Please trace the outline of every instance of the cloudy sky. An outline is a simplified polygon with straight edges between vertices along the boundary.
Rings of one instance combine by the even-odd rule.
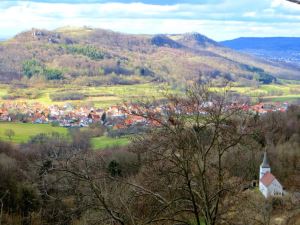
[[[288,37],[300,36],[300,5],[295,4],[282,0],[164,0],[59,0],[0,0],[0,38],[8,38],[22,31],[30,29],[33,27],[38,28],[53,29],[65,26],[88,26],[107,29],[129,33],[139,33],[137,34],[200,32],[216,40],[226,40],[238,37],[261,36],[290,36]]]

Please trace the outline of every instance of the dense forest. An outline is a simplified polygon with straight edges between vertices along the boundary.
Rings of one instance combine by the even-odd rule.
[[[92,151],[86,133],[74,130],[68,138],[54,133],[50,135],[41,134],[33,137],[29,142],[18,146],[5,143],[0,143],[0,225],[37,225],[43,224],[60,225],[111,224],[115,225],[172,224],[206,225],[225,224],[272,224],[275,215],[288,215],[287,222],[299,208],[299,197],[296,192],[300,187],[300,106],[290,106],[287,112],[275,112],[262,115],[248,113],[237,107],[227,107],[233,98],[227,92],[216,94],[210,93],[206,86],[197,86],[189,89],[185,96],[169,96],[167,111],[164,115],[157,114],[145,103],[140,105],[140,109],[130,113],[154,120],[161,125],[155,129],[145,130],[134,137],[130,146],[108,149],[98,152]],[[280,180],[288,194],[281,198],[264,199],[253,183],[258,177],[259,166],[262,160],[263,151],[268,151],[273,174]],[[195,113],[184,115],[178,112],[179,107]],[[206,102],[213,102],[209,107]]]

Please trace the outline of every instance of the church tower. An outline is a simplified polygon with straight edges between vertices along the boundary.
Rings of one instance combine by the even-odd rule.
[[[271,172],[271,170],[267,156],[267,152],[265,152],[262,164],[260,165],[259,184],[259,189],[262,194],[267,198],[271,196],[281,196],[284,194],[282,185],[279,182]]]
[[[260,169],[259,180],[268,172],[272,173],[271,172],[271,169],[269,163],[269,161],[267,157],[267,152],[265,152],[264,155],[263,161],[261,165],[260,164]]]

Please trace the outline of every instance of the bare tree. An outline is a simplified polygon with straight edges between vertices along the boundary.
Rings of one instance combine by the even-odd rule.
[[[80,212],[89,219],[89,224],[106,224],[135,225],[158,224],[198,224],[214,225],[225,220],[233,204],[232,197],[241,190],[241,180],[230,175],[225,160],[228,153],[236,149],[243,148],[246,143],[246,138],[252,131],[252,117],[242,110],[242,106],[237,99],[233,99],[227,88],[217,94],[210,91],[210,87],[205,85],[189,87],[186,97],[169,96],[162,112],[158,113],[154,103],[124,109],[133,114],[143,116],[151,124],[156,124],[157,128],[151,129],[143,135],[136,137],[131,149],[137,156],[137,165],[140,169],[136,174],[129,176],[122,176],[118,173],[111,173],[111,168],[103,155],[97,157],[91,152],[62,155],[56,158],[51,164],[51,173],[57,173],[56,180],[61,183],[62,188],[67,183],[67,190],[63,193],[71,193],[76,212]]]
[[[245,191],[242,195],[239,196],[239,200],[237,206],[236,204],[236,208],[239,210],[238,211],[235,215],[236,218],[231,218],[234,225],[236,221],[238,225],[239,224],[242,223],[242,224],[269,225],[273,223],[271,223],[271,219],[273,208],[272,203],[272,199],[265,199],[262,195],[258,195],[257,193],[249,191]]]
[[[292,2],[298,4],[300,4],[300,1],[298,0],[288,0],[286,1]]]
[[[156,176],[164,177],[164,183],[169,191],[163,192],[152,185],[153,181],[151,180],[148,185],[154,189],[158,189],[154,193],[164,196],[165,202],[165,210],[171,210],[168,218],[156,218],[156,220],[175,220],[180,221],[185,224],[195,224],[200,225],[202,220],[208,225],[213,225],[222,220],[222,214],[225,208],[226,200],[231,195],[240,190],[240,181],[229,176],[226,166],[225,157],[228,153],[234,149],[243,147],[245,139],[252,131],[252,117],[243,111],[239,103],[232,104],[232,100],[226,87],[222,93],[213,94],[206,85],[191,87],[187,93],[187,97],[180,98],[172,96],[171,97],[162,118],[151,112],[147,112],[143,109],[136,113],[140,115],[145,115],[148,119],[158,121],[161,126],[160,129],[153,130],[148,134],[142,137],[141,141],[137,141],[135,151],[142,156],[142,164]],[[169,185],[165,184],[169,181]]]

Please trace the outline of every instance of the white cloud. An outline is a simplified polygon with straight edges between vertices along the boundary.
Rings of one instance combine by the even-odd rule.
[[[258,14],[254,11],[250,12],[247,12],[242,15],[245,17],[256,17],[257,15]]]
[[[154,5],[139,3],[91,3],[87,4],[49,3],[18,1],[13,3],[10,1],[4,1],[0,2],[0,25],[1,35],[10,36],[24,30],[30,29],[33,27],[51,29],[67,25],[76,26],[88,26],[104,28],[130,33],[179,33],[195,31],[203,33],[211,37],[219,40],[232,38],[242,36],[300,36],[300,6],[288,2],[284,0],[224,0],[195,4]]]

